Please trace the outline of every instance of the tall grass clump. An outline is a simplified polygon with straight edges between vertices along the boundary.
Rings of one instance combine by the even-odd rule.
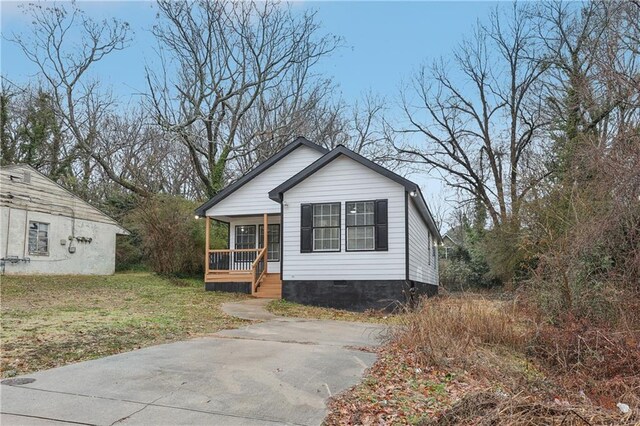
[[[516,307],[513,302],[502,302],[490,301],[476,297],[460,296],[462,297],[441,297],[423,300],[417,310],[402,316],[402,324],[392,332],[391,341],[412,352],[426,364],[435,365],[448,365],[452,363],[465,363],[471,355],[484,347],[498,347],[516,351],[524,350],[528,334],[523,326],[517,321]]]

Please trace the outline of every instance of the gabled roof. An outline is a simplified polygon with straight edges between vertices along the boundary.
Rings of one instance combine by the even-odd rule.
[[[310,141],[305,138],[300,136],[263,162],[233,183],[222,190],[212,198],[197,208],[194,212],[199,216],[205,216],[207,210],[223,200],[234,192],[269,168],[294,150],[303,145],[316,150],[323,154],[329,152],[327,149]]]
[[[18,191],[13,187],[8,186],[7,182],[3,182],[0,192],[0,204],[11,207],[15,202],[15,200],[20,200],[34,210],[49,213],[52,211],[42,209],[58,208],[63,210],[54,214],[65,216],[111,224],[116,226],[120,229],[116,233],[123,235],[129,235],[129,231],[124,228],[113,218],[98,208],[89,203],[66,188],[28,164],[11,164],[0,167],[4,171],[10,172],[8,176],[3,175],[2,179],[6,178],[15,185],[14,179],[18,178],[18,184],[22,183],[22,192]],[[34,199],[34,191],[42,191],[42,189],[36,190],[32,188],[33,183],[21,182],[24,177],[12,176],[10,171],[27,169],[30,172],[40,176],[46,182],[54,187],[59,189],[62,192],[47,191],[47,196],[52,197],[56,197],[62,201],[53,204],[51,200],[39,200]],[[69,204],[70,199],[76,200],[86,206],[84,210],[76,211],[76,208]],[[84,217],[88,212],[93,212],[91,217]],[[59,198],[65,193],[68,197]]]
[[[442,238],[439,232],[418,185],[411,181],[379,165],[342,145],[338,146],[269,192],[269,197],[276,202],[282,202],[282,194],[292,188],[340,156],[343,155],[388,178],[404,187],[406,192],[410,193],[423,219],[432,232],[437,236],[439,242]]]
[[[344,155],[378,173],[404,186],[407,191],[417,191],[418,187],[416,184],[358,154],[342,145],[339,145],[329,152],[271,191],[269,193],[269,197],[275,201],[280,202],[283,193],[290,189],[341,155]]]

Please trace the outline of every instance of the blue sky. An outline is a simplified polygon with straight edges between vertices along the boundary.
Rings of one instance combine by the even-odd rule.
[[[316,71],[332,77],[339,87],[346,102],[353,102],[368,91],[385,96],[393,112],[400,86],[422,62],[429,62],[448,53],[467,35],[478,20],[485,21],[496,3],[475,1],[467,2],[443,1],[439,2],[319,2],[307,1],[291,3],[296,10],[314,9],[324,31],[344,38],[345,47],[320,63]],[[155,58],[154,41],[149,31],[155,20],[154,2],[144,1],[79,1],[80,7],[93,17],[105,18],[114,17],[126,20],[135,32],[130,47],[107,58],[96,68],[96,76],[124,101],[145,90],[144,65]],[[3,76],[20,83],[37,78],[35,69],[14,45],[5,39],[14,32],[29,30],[30,20],[20,12],[19,3],[1,0],[1,39],[0,69]],[[424,175],[415,177],[423,186],[429,198],[438,197],[443,186],[434,179]]]
[[[344,37],[345,47],[323,61],[316,70],[333,77],[339,85],[346,100],[353,100],[369,90],[394,98],[402,78],[407,78],[419,64],[447,54],[468,32],[478,19],[484,20],[495,6],[495,2],[456,2],[452,1],[434,2],[334,2],[307,1],[291,3],[295,9],[315,9],[324,31]],[[123,96],[145,90],[144,65],[155,57],[153,39],[149,31],[155,20],[154,2],[145,1],[79,1],[80,7],[93,17],[107,18],[114,17],[128,21],[135,33],[130,47],[107,58],[96,68],[100,79],[113,86],[114,91]],[[13,80],[23,81],[34,77],[36,71],[15,45],[5,40],[14,32],[29,30],[30,20],[19,9],[20,2],[1,0],[1,29],[2,35],[0,64],[3,75]]]

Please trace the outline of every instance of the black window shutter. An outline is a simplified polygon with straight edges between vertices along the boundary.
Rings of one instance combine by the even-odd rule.
[[[312,252],[312,204],[301,204],[301,214],[300,249],[301,253],[307,253]]]
[[[384,251],[388,250],[388,200],[375,200],[375,251]]]

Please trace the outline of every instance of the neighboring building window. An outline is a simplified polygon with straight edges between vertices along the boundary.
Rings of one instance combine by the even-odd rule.
[[[280,224],[269,224],[267,229],[268,235],[268,244],[267,251],[268,261],[276,261],[276,262],[280,260]],[[259,239],[259,246],[262,247],[264,246],[264,225],[259,225],[258,237]]]
[[[49,243],[48,232],[49,224],[40,222],[29,222],[29,254],[34,255],[49,255],[48,247]]]
[[[427,233],[428,239],[428,263],[431,264],[431,249],[432,251],[431,244],[431,236],[430,232]]]
[[[345,204],[346,214],[346,251],[375,250],[375,224],[374,201],[364,201],[360,202],[348,202]]]
[[[325,204],[314,204],[313,207],[312,233],[313,237],[313,251],[340,251],[340,203],[329,203]]]

